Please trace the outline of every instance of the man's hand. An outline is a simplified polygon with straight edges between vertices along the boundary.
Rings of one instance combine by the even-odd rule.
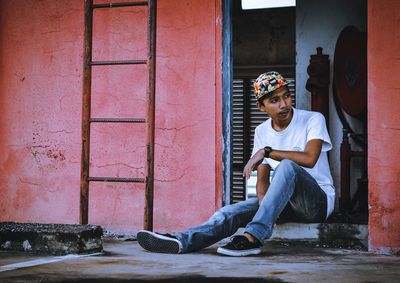
[[[265,152],[264,154],[264,149],[260,149],[253,155],[247,163],[243,171],[243,177],[246,177],[244,178],[249,179],[252,172],[253,171],[255,170],[262,161],[264,158]]]

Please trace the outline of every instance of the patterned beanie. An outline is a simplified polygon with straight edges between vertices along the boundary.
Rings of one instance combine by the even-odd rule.
[[[273,71],[265,73],[261,74],[255,81],[254,84],[254,91],[256,99],[258,100],[269,94],[282,86],[288,85],[288,82],[284,79],[282,75],[277,72]]]

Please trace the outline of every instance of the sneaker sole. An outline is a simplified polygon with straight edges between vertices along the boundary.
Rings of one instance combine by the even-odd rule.
[[[238,257],[242,256],[257,255],[261,253],[262,252],[261,248],[257,248],[246,250],[231,250],[220,247],[217,249],[217,253],[224,255],[232,256],[236,256]]]
[[[182,245],[180,241],[176,239],[157,234],[153,232],[147,231],[142,230],[137,233],[137,240],[141,247],[151,252],[164,253],[176,254],[180,253],[182,249]]]

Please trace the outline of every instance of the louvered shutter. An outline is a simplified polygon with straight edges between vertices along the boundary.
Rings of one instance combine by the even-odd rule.
[[[255,68],[254,69],[238,70],[235,69],[233,83],[233,117],[232,142],[233,161],[231,199],[231,203],[235,203],[246,199],[248,194],[250,197],[255,196],[255,182],[256,174],[253,173],[251,179],[248,183],[247,190],[251,193],[246,193],[246,181],[242,176],[242,172],[245,165],[250,157],[253,146],[254,134],[256,126],[263,122],[267,119],[267,115],[263,112],[259,111],[256,105],[256,100],[253,94],[252,85],[255,79],[260,73],[265,72]],[[295,105],[295,74],[294,67],[280,67],[274,66],[273,70],[280,72],[289,82],[289,89],[292,94],[293,100],[293,105]]]

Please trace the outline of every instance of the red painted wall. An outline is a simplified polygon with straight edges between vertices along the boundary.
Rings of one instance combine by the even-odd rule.
[[[369,202],[370,206],[369,227],[370,240],[369,245],[370,250],[387,251],[395,251],[400,250],[400,121],[399,103],[400,93],[399,83],[400,71],[400,12],[400,2],[396,0],[368,0],[368,118],[368,138]]]
[[[77,223],[79,219],[79,181],[80,177],[83,31],[83,1],[26,0],[0,1],[0,152],[0,221],[56,223]],[[161,231],[181,230],[206,220],[221,204],[221,44],[221,8],[218,0],[159,0],[157,24],[156,120],[154,229]],[[143,177],[145,160],[145,135],[143,125],[93,125],[91,137],[91,176]],[[145,116],[145,66],[123,66],[103,67],[93,66],[92,117],[127,117],[140,118]],[[133,7],[96,10],[94,16],[93,60],[142,59],[146,54],[146,8]],[[143,228],[144,184],[91,183],[89,198],[89,222],[117,232],[132,232]]]

